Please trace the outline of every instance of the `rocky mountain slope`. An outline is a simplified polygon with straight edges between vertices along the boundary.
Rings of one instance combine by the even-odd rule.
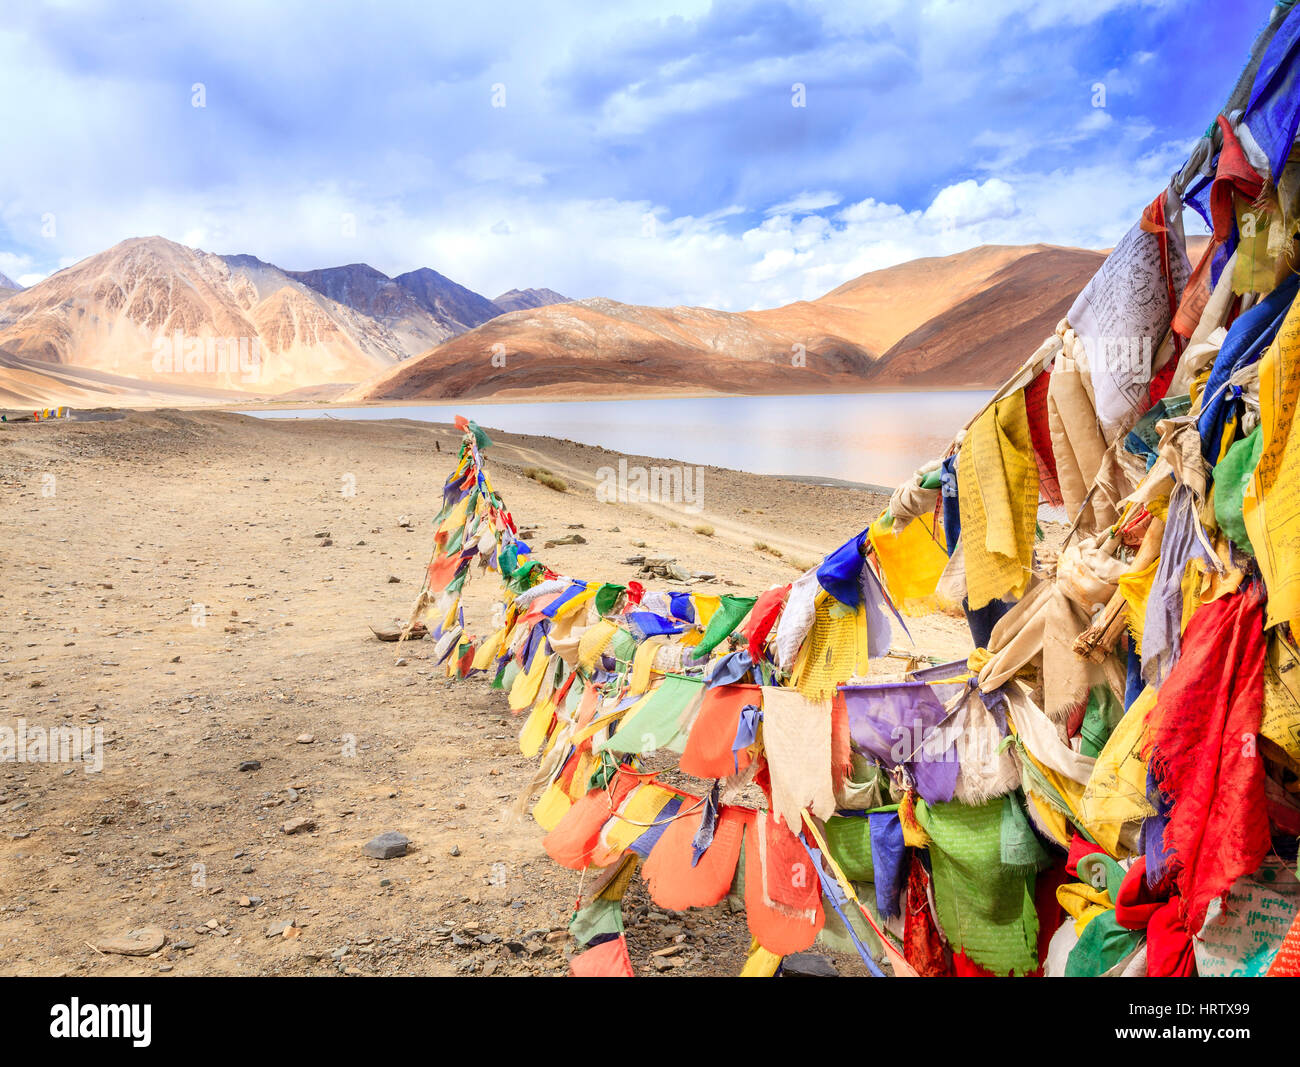
[[[379,375],[344,394],[348,401],[415,401],[457,397],[600,396],[626,392],[799,393],[917,386],[990,387],[999,384],[1053,328],[1103,259],[1101,252],[1038,245],[980,247],[945,257],[921,259],[860,276],[819,298],[768,310],[734,313],[694,307],[650,308],[597,298],[507,313]]]

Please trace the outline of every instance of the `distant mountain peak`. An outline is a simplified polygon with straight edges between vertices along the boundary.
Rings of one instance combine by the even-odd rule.
[[[0,271],[0,290],[22,291],[23,287],[9,278]]]
[[[514,311],[572,302],[569,298],[548,288],[529,288],[527,289],[512,289],[494,298],[493,302],[505,312]]]
[[[460,333],[478,326],[502,313],[502,309],[491,300],[447,278],[432,268],[423,267],[397,276],[394,281],[412,295],[422,307],[447,325],[456,327],[453,332]]]
[[[309,385],[355,382],[397,362],[406,352],[398,338],[380,323],[318,293],[268,263],[249,255],[224,257],[156,237],[128,239],[0,300],[0,352],[24,365],[26,397],[44,391],[53,398],[115,392],[125,380],[138,381],[145,392],[152,383],[165,395],[274,394]],[[216,358],[216,343],[228,354],[230,341],[238,341],[241,362]]]

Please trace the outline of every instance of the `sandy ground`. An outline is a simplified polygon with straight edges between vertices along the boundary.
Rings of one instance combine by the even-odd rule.
[[[515,743],[519,724],[481,678],[452,682],[432,667],[428,641],[396,646],[374,641],[366,625],[405,618],[418,590],[443,481],[454,464],[457,432],[412,422],[263,421],[231,414],[158,412],[104,422],[0,424],[0,727],[99,727],[104,737],[100,772],[76,763],[0,763],[0,974],[564,974],[572,943],[563,932],[578,892],[578,876],[550,863],[535,824],[509,810],[534,768]],[[596,472],[619,456],[575,443],[501,434],[488,456],[495,484],[521,525],[539,530],[534,545],[550,566],[577,576],[621,580],[637,576],[630,555],[672,555],[690,570],[718,576],[700,591],[760,591],[853,536],[885,503],[870,492],[705,469],[702,509],[597,502]],[[721,907],[679,916],[658,912],[637,878],[625,907],[632,960],[642,973],[735,974],[749,942],[743,918]],[[970,641],[960,620],[932,616],[912,629],[922,650],[943,656],[965,652]],[[107,935],[145,927],[163,930],[167,947],[147,958],[102,953],[92,946]],[[380,862],[363,854],[364,842],[389,829],[412,839],[408,855]],[[569,482],[560,494],[520,475],[527,466],[543,466]],[[467,602],[485,624],[489,585],[482,578]],[[541,550],[575,523],[588,543]],[[675,943],[680,963],[655,965],[650,953]],[[314,829],[287,835],[282,827],[294,818],[314,821]]]

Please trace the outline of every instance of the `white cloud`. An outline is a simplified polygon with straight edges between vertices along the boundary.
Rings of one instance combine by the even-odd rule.
[[[1016,198],[1014,188],[1001,178],[989,178],[983,183],[968,179],[946,187],[937,194],[925,212],[925,218],[948,227],[966,227],[992,219],[1010,219],[1016,214]]]
[[[816,192],[802,192],[791,198],[766,209],[765,215],[792,215],[807,214],[838,205],[843,199],[841,194],[827,190]]]

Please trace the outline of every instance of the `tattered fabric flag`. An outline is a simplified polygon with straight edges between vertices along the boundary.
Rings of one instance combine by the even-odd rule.
[[[595,594],[594,603],[597,615],[604,616],[610,611],[626,588],[623,584],[606,582],[602,585]]]
[[[865,563],[860,572],[862,599],[860,610],[864,617],[867,630],[867,655],[872,658],[882,657],[888,653],[892,643],[892,632],[890,623],[885,614],[886,607],[896,620],[910,641],[911,635],[900,611],[891,599],[871,565]]]
[[[856,882],[873,882],[875,878],[870,820],[859,816],[847,816],[835,815],[825,821],[826,852],[833,858],[847,878]]]
[[[935,536],[932,521],[923,517],[898,530],[886,528],[879,519],[869,528],[868,536],[892,603],[905,614],[920,615],[929,613],[935,606],[935,592],[948,560],[947,554]]]
[[[819,700],[832,696],[841,680],[867,673],[869,644],[865,630],[865,617],[862,611],[849,608],[823,592],[818,597],[815,605],[814,622],[791,672],[788,685],[797,689],[809,699]]]
[[[645,828],[643,833],[629,846],[630,851],[635,852],[642,860],[646,859],[668,829],[675,821],[684,801],[682,797],[676,797],[668,802],[655,818],[652,825]]]
[[[597,846],[602,827],[614,814],[618,806],[638,783],[632,776],[618,776],[610,789],[599,788],[591,790],[575,802],[543,840],[543,846],[556,863],[574,870],[581,870],[587,867]]]
[[[908,853],[903,837],[901,822],[896,812],[873,812],[868,815],[873,876],[877,908],[882,916],[895,917],[901,915],[900,896],[903,889]]]
[[[596,751],[632,753],[647,753],[666,748],[680,751],[680,723],[683,716],[701,696],[704,690],[704,681],[677,675],[668,675],[642,706],[625,720],[614,735],[596,747]]]
[[[1276,858],[1268,858],[1254,874],[1240,877],[1227,893],[1211,903],[1205,923],[1192,943],[1196,962],[1196,973],[1203,977],[1259,977],[1268,972],[1285,940],[1287,931],[1300,911],[1300,884],[1293,870]]]
[[[820,585],[837,600],[853,608],[857,607],[861,601],[861,587],[859,574],[863,566],[862,548],[867,536],[867,531],[863,531],[826,557],[817,570],[817,578]]]
[[[724,806],[719,811],[710,846],[695,860],[693,852],[694,841],[703,823],[702,812],[675,819],[665,827],[644,865],[643,873],[652,899],[659,907],[674,911],[682,911],[692,907],[709,907],[720,903],[726,896],[735,877],[745,827],[753,821],[753,813],[740,807]]]
[[[1300,977],[1300,913],[1298,913],[1292,922],[1267,972],[1267,977]]]
[[[627,947],[625,935],[620,935],[574,956],[570,961],[569,976],[574,977],[598,978],[617,977],[635,977]]]
[[[802,843],[785,823],[767,812],[758,812],[746,833],[744,895],[747,922],[755,939],[768,951],[785,956],[811,947],[824,923],[819,878]]]
[[[625,620],[642,641],[647,637],[678,634],[685,629],[686,624],[672,621],[652,612],[646,611],[638,611],[627,613]]]
[[[703,636],[693,652],[696,660],[703,659],[734,631],[754,606],[757,598],[722,595],[719,606],[710,619]]]
[[[671,801],[681,796],[665,787],[643,779],[643,784],[631,791],[619,806],[616,815],[607,822],[599,834],[597,845],[592,854],[591,863],[598,867],[607,867],[618,862],[626,851],[658,817]]]
[[[1194,559],[1203,560],[1217,570],[1220,566],[1217,557],[1205,547],[1204,532],[1200,530],[1193,494],[1185,485],[1177,484],[1171,494],[1167,518],[1161,542],[1161,549],[1147,602],[1141,636],[1142,674],[1148,684],[1160,687],[1179,658],[1182,643],[1181,630],[1184,614],[1183,577],[1188,563]]]
[[[938,729],[949,713],[931,687],[924,682],[902,682],[839,687],[846,703],[852,740],[860,750],[875,757],[886,767],[907,766],[921,795],[933,804],[951,800],[960,768],[951,749],[952,738]]]
[[[1265,792],[1263,762],[1251,742],[1261,729],[1265,649],[1261,592],[1257,583],[1240,592],[1203,605],[1193,615],[1186,632],[1183,655],[1158,693],[1147,757],[1162,791],[1174,801],[1163,842],[1173,852],[1177,879],[1184,901],[1186,927],[1193,932],[1202,926],[1210,900],[1226,891],[1238,877],[1256,870],[1271,848]]]
[[[1252,203],[1264,188],[1263,180],[1251,164],[1227,117],[1221,114],[1216,121],[1222,140],[1215,175],[1209,190],[1209,212],[1206,220],[1211,224],[1213,235],[1182,291],[1182,300],[1173,321],[1173,328],[1184,337],[1191,337],[1208,302],[1213,284],[1213,266],[1222,250],[1229,249],[1236,233],[1235,201],[1237,197]],[[1187,202],[1205,217],[1206,212],[1198,198],[1189,195]]]
[[[1025,388],[1024,393],[1030,437],[1038,470],[1040,490],[1043,499],[1051,506],[1061,507],[1064,503],[1058,479],[1055,455],[1052,449],[1047,400],[1052,370],[1048,368],[1040,372]],[[947,517],[945,510],[945,526]]]
[[[733,749],[743,709],[758,704],[761,699],[761,688],[756,685],[731,684],[712,687],[705,690],[698,714],[687,738],[679,764],[681,773],[704,779],[725,777],[738,773],[750,764],[752,758],[747,749],[737,751]]]
[[[761,709],[756,705],[749,704],[741,707],[736,733],[731,746],[733,757],[733,773],[738,774],[742,768],[742,757],[746,767],[752,760],[752,749],[756,744],[762,716]]]
[[[1159,235],[1146,231],[1140,221],[1127,231],[1068,311],[1067,320],[1082,343],[1087,356],[1097,417],[1108,443],[1125,434],[1151,403],[1149,388],[1155,354],[1169,326],[1173,311],[1168,298],[1170,284],[1175,293],[1181,293],[1192,270],[1181,242],[1170,250],[1172,278],[1165,278]]]
[[[785,603],[786,598],[791,588],[789,584],[765,591],[759,596],[742,630],[742,635],[747,639],[747,650],[751,664],[761,661],[763,647]]]
[[[1282,173],[1295,141],[1300,120],[1300,20],[1290,17],[1281,22],[1267,47],[1256,72],[1248,103],[1240,121],[1268,159],[1271,173],[1265,176],[1277,182]]]
[[[696,619],[696,615],[690,593],[673,592],[669,594],[671,606],[671,614],[676,618],[687,622],[694,623]]]
[[[577,910],[569,921],[569,932],[579,945],[595,947],[616,940],[622,935],[624,928],[621,901],[606,899],[595,896]]]
[[[1017,794],[1004,794],[1001,830],[1001,861],[1004,867],[1026,874],[1035,874],[1050,863],[1050,856],[1036,834]]]
[[[934,899],[940,925],[950,944],[975,963],[999,975],[1029,973],[1039,966],[1037,951],[1038,922],[1034,896],[1034,877],[1003,867],[1001,856],[1003,801],[999,799],[978,807],[953,803],[930,806],[920,801],[916,807],[916,815],[930,838],[929,852],[934,884]]]
[[[936,923],[930,903],[930,880],[918,852],[913,852],[911,856],[906,894],[906,913],[904,921],[904,949],[906,961],[919,977],[944,977],[953,975],[951,951]]]
[[[998,401],[984,412],[969,430],[958,457],[959,498],[965,556],[968,608],[976,611],[995,599],[1022,596],[1031,578],[1039,492],[1036,461],[1033,456],[1023,390]]]
[[[747,649],[742,649],[719,657],[711,666],[706,685],[709,688],[740,683],[754,676],[754,662],[751,658]]]
[[[1300,485],[1300,423],[1296,422],[1300,405],[1300,301],[1292,305],[1279,332],[1260,363],[1260,423],[1263,440],[1261,453],[1253,479],[1243,498],[1244,522],[1268,591],[1267,624],[1270,628],[1284,621],[1300,619],[1300,554],[1294,547],[1300,532],[1300,519],[1295,510],[1296,487]]]
[[[1241,406],[1228,382],[1239,369],[1260,362],[1270,351],[1270,347],[1291,315],[1291,309],[1300,286],[1300,276],[1291,274],[1260,302],[1243,313],[1233,322],[1220,347],[1201,395],[1201,408],[1195,424],[1202,441],[1202,455],[1209,464],[1216,465],[1222,457],[1225,428],[1230,416]],[[1261,366],[1261,408],[1265,400]]]
[[[1253,480],[1256,467],[1261,456],[1263,439],[1261,428],[1257,426],[1251,433],[1231,445],[1213,471],[1214,493],[1213,500],[1215,520],[1223,534],[1229,538],[1237,549],[1251,557],[1255,554],[1246,529],[1243,511],[1244,495]]]
[[[831,769],[832,755],[832,720],[830,700],[811,701],[795,690],[779,687],[762,687],[763,724],[763,745],[770,774],[773,811],[793,827],[801,826],[801,811],[806,808],[814,815],[823,819],[834,813],[836,807]]]

